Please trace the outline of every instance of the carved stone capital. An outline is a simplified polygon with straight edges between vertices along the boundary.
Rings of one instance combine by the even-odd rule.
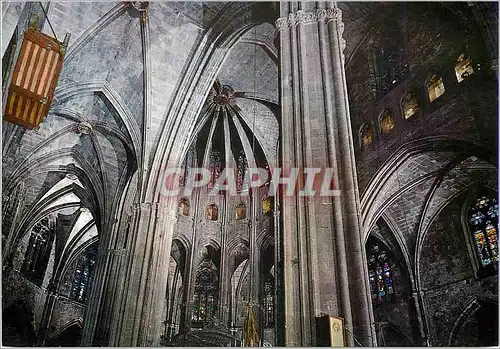
[[[330,20],[334,20],[340,23],[341,21],[342,23],[342,12],[336,5],[334,8],[330,8],[326,9],[327,14],[327,18]]]
[[[84,134],[91,134],[93,130],[91,124],[85,121],[84,121],[80,123],[77,128],[78,132]]]
[[[289,22],[287,18],[278,18],[275,23],[276,27],[278,30],[285,29],[289,27]]]
[[[328,22],[332,20],[336,21],[339,25],[339,29],[342,34],[344,29],[344,25],[342,21],[342,11],[337,7],[333,8],[325,9],[318,9],[315,11],[308,11],[298,10],[297,12],[288,14],[288,16],[279,18],[275,23],[277,29],[280,30],[295,26],[299,24],[305,25],[320,22]]]
[[[137,203],[133,204],[133,210],[136,211],[151,211],[160,209],[164,207],[164,204],[159,203],[157,202],[151,203],[153,202],[140,202],[142,203]]]
[[[299,23],[303,24],[307,24],[316,23],[318,20],[317,14],[314,12],[307,12],[302,10],[298,10],[296,14],[296,17]]]
[[[133,204],[133,210],[136,211],[149,211],[153,209],[153,207],[156,207],[156,203],[143,202],[141,203],[137,203]]]
[[[327,10],[325,9],[318,9],[316,12],[318,22],[319,21],[326,21],[328,18]]]

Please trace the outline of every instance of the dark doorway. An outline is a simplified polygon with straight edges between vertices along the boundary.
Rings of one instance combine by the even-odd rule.
[[[475,347],[498,346],[498,305],[492,302],[481,302],[481,306],[462,323],[452,343],[453,346],[471,346]]]
[[[46,344],[46,346],[55,347],[75,347],[79,346],[80,342],[82,329],[79,325],[75,323],[64,330],[55,337],[50,339]]]

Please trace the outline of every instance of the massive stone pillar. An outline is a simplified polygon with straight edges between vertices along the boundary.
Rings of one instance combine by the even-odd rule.
[[[153,203],[144,202],[135,204],[132,220],[126,258],[122,264],[121,277],[123,281],[123,288],[119,290],[120,294],[116,296],[109,341],[109,346],[158,346],[162,332],[162,310],[159,305],[164,301],[166,285],[168,276],[168,268],[171,245],[172,228],[175,220],[175,214],[168,209],[172,207],[166,203]]]
[[[343,51],[345,44],[342,35],[344,25],[341,20],[341,12],[334,3],[293,2],[281,4],[281,17],[275,22],[280,32],[282,129],[282,165],[284,174],[291,168],[332,168],[335,189],[340,190],[340,195],[327,197],[283,196],[281,209],[284,263],[285,323],[285,346],[316,346],[315,317],[327,314],[344,318],[348,345],[374,345],[375,340],[373,322],[368,287],[364,248],[362,241],[359,218],[360,204],[358,191],[345,76]],[[306,179],[299,174],[298,183],[304,183]]]

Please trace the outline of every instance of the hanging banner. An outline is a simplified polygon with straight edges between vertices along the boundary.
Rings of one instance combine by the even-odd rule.
[[[31,129],[38,127],[42,120],[47,116],[52,100],[62,66],[65,49],[65,46],[53,38],[34,29],[28,29],[24,34],[20,53],[16,63],[8,93],[9,93],[4,115],[4,120]]]

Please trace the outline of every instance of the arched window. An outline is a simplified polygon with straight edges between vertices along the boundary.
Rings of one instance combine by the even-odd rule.
[[[248,165],[243,148],[239,148],[239,153],[237,159],[237,176],[236,180],[237,188],[237,192],[240,192],[245,190],[248,189],[248,182],[246,174],[248,166]]]
[[[210,153],[210,157],[209,162],[210,160],[209,170],[211,174],[211,176],[210,180],[208,184],[208,188],[212,189],[217,181],[219,177],[222,170],[222,164],[221,155],[219,151],[213,150]]]
[[[413,92],[409,92],[403,99],[402,102],[402,106],[403,114],[405,119],[408,119],[417,113],[419,109],[419,106],[417,97]]]
[[[426,84],[426,88],[428,93],[429,101],[432,102],[441,96],[445,93],[445,89],[442,78],[434,74],[430,77],[428,79]]]
[[[267,196],[262,201],[262,210],[263,214],[267,214],[273,211],[273,202],[271,197]]]
[[[374,49],[375,66],[377,78],[377,91],[378,98],[381,98],[395,87],[402,83],[409,76],[409,67],[404,50],[405,42],[403,33],[397,23],[395,23],[379,33],[381,40],[378,40],[382,43]]]
[[[395,120],[394,115],[391,109],[387,108],[380,113],[379,119],[380,131],[385,134],[389,133],[394,129],[395,125]]]
[[[71,288],[70,299],[80,302],[85,303],[87,299],[88,295],[90,291],[91,281],[93,274],[97,256],[97,247],[94,245],[85,250],[84,254],[80,258],[77,263],[73,277],[72,290]]]
[[[246,217],[246,207],[244,203],[241,203],[236,206],[236,218],[237,220],[241,219],[245,219]]]
[[[53,222],[47,217],[45,217],[32,228],[28,246],[24,258],[23,264],[21,269],[21,273],[34,283],[38,285],[42,285],[49,260],[55,234]]]
[[[182,198],[179,203],[179,214],[185,216],[189,216],[190,207],[189,202],[187,198]]]
[[[199,325],[212,322],[215,318],[217,309],[218,299],[218,282],[217,269],[212,261],[206,258],[200,265],[197,272],[194,289],[192,318],[193,325]]]
[[[392,269],[391,268],[391,263],[384,248],[380,247],[378,243],[374,243],[367,247],[369,279],[371,287],[372,301],[374,306],[390,302],[394,294]]]
[[[274,325],[274,280],[273,276],[269,273],[268,277],[264,283],[264,293],[263,302],[264,318],[263,320],[264,324],[264,328],[272,328]]]
[[[469,221],[480,265],[484,267],[492,265],[496,268],[496,263],[498,260],[498,244],[497,240],[498,230],[498,204],[495,199],[484,197],[477,199],[475,205],[471,208]]]
[[[218,208],[216,204],[211,204],[207,206],[206,211],[206,219],[214,221],[217,221],[218,219]]]
[[[465,58],[465,54],[461,54],[457,60],[457,63],[455,67],[455,71],[457,79],[459,83],[473,74],[474,70],[473,71],[472,60],[469,58]]]
[[[364,123],[361,127],[359,131],[359,140],[362,150],[366,149],[372,144],[373,140],[373,132],[371,127],[369,123]]]

